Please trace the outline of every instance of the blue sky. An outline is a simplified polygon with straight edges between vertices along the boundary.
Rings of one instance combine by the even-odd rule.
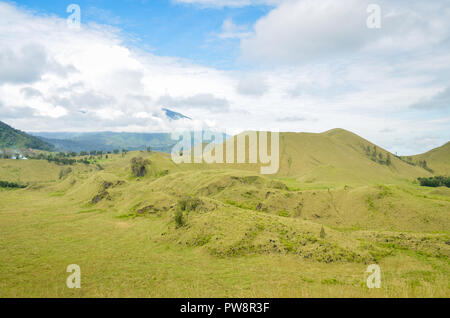
[[[426,151],[450,141],[450,0],[423,1],[415,0],[379,0],[377,10],[371,9],[372,0],[158,0],[25,1],[0,1],[0,120],[25,131],[129,131],[152,132],[179,129],[218,129],[233,134],[246,130],[258,130],[322,132],[334,128],[343,128],[356,133],[395,153],[412,154]],[[81,27],[73,29],[68,23],[66,8],[71,2],[81,7]],[[162,107],[179,112],[193,119],[170,121],[163,115]],[[380,27],[369,27],[376,17]]]
[[[220,32],[224,20],[231,19],[234,23],[249,27],[274,7],[269,5],[261,5],[238,7],[216,7],[193,5],[166,0],[94,0],[66,1],[44,0],[38,1],[27,0],[17,2],[22,5],[44,14],[53,14],[63,18],[67,17],[66,9],[68,4],[75,3],[79,5],[82,11],[82,23],[94,22],[118,27],[132,39],[138,41],[131,43],[148,50],[158,55],[178,57],[188,59],[196,63],[227,69],[242,67],[237,60],[239,55],[239,39],[231,39],[218,41],[215,35]]]

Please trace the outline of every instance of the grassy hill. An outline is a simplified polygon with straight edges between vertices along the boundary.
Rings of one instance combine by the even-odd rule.
[[[0,149],[5,148],[17,150],[27,148],[50,151],[54,149],[54,146],[34,136],[28,134],[19,130],[15,129],[4,123],[0,121]]]
[[[353,184],[368,184],[404,182],[418,178],[432,176],[430,172],[419,166],[409,164],[398,158],[384,149],[344,129],[335,129],[321,133],[280,133],[280,167],[276,177],[284,178],[286,183],[293,183],[300,182],[306,184],[311,184],[327,186],[332,185],[341,186]],[[260,165],[241,164],[239,168],[258,172]],[[235,147],[235,163],[237,156],[237,135],[234,139]],[[376,158],[372,155],[376,148]],[[388,155],[390,163],[386,164]],[[248,151],[245,158],[248,160]],[[222,145],[224,153],[226,148]],[[232,164],[230,168],[237,165]],[[370,152],[366,151],[370,147]]]
[[[358,182],[362,183],[373,182],[392,182],[401,178],[413,178],[419,176],[426,176],[430,174],[419,167],[413,167],[401,161],[387,151],[352,133],[342,129],[335,129],[319,134],[289,133],[281,135],[282,145],[281,155],[282,161],[280,174],[284,176],[296,176],[301,180],[307,182],[325,181],[338,183],[347,182]],[[380,153],[384,161],[390,155],[391,165],[380,163],[379,157]],[[372,160],[372,154],[375,148],[377,153],[376,161]],[[365,150],[370,147],[370,154]]]
[[[260,175],[258,165],[174,164],[168,154],[135,151],[99,159],[100,166],[77,164],[62,178],[57,177],[65,167],[34,160],[25,161],[0,160],[0,173],[10,181],[30,182],[27,189],[0,190],[0,296],[125,297],[449,297],[450,266],[450,189],[421,187],[413,181],[419,176],[431,174],[423,168],[411,165],[391,156],[391,166],[371,160],[372,155],[365,150],[373,144],[345,130],[333,130],[321,134],[283,133],[280,137],[281,166],[278,175]],[[65,287],[67,264],[79,264],[82,271],[82,289],[73,291]],[[375,262],[382,268],[382,289],[369,290],[366,285],[366,267]],[[135,156],[148,160],[145,177],[135,177],[131,171],[131,160]],[[180,224],[175,221],[176,213],[181,214]],[[376,147],[386,157],[386,151]]]
[[[428,166],[433,170],[435,175],[443,175],[450,176],[450,142],[447,142],[446,144],[440,147],[433,149],[430,151],[420,155],[412,156],[412,162],[426,161]]]

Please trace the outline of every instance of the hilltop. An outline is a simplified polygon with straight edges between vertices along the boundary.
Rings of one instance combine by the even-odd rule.
[[[277,177],[285,178],[287,182],[291,181],[306,183],[343,185],[348,184],[363,184],[392,183],[404,180],[411,180],[421,177],[427,177],[432,175],[429,171],[417,165],[411,165],[388,151],[353,133],[343,129],[333,129],[322,133],[298,133],[286,132],[280,133],[280,165]],[[254,171],[259,170],[259,165],[239,165],[241,169],[246,169]],[[237,140],[238,136],[235,136],[235,157],[236,159]],[[248,151],[245,156],[248,160]],[[225,151],[225,145],[221,145]],[[244,132],[240,135],[248,134]]]
[[[280,152],[281,156],[280,175],[288,177],[295,177],[301,181],[308,182],[330,181],[334,182],[385,183],[401,179],[411,179],[423,176],[430,176],[429,172],[420,167],[412,166],[404,162],[388,151],[353,133],[343,129],[334,129],[326,132],[316,134],[308,133],[289,133],[281,134],[281,147]]]
[[[34,136],[28,134],[24,132],[13,128],[5,123],[0,121],[0,149],[3,148],[13,149],[17,150],[26,148],[30,148],[40,150],[50,151],[54,149],[54,146]]]

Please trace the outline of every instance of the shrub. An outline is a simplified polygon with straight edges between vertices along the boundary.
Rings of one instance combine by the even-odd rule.
[[[133,173],[135,177],[143,177],[145,176],[147,172],[146,165],[151,163],[150,162],[149,160],[146,160],[140,157],[133,157],[131,161],[131,168]]]
[[[13,182],[4,181],[0,181],[0,187],[5,188],[25,188],[28,186],[20,184]]]
[[[320,238],[324,239],[326,235],[325,232],[323,225],[320,232]]]
[[[68,168],[64,168],[60,170],[59,177],[59,179],[63,179],[65,176],[69,175],[72,171],[72,170],[69,166]]]
[[[187,196],[182,199],[179,200],[177,205],[177,209],[188,212],[193,211],[195,211],[197,208],[198,207],[204,203],[199,199],[197,198],[193,198],[189,196]]]
[[[176,209],[174,216],[175,223],[177,228],[181,227],[185,225],[185,219],[183,213],[184,212],[179,209]]]

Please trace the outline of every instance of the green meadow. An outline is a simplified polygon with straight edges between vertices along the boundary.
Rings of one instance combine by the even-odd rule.
[[[428,177],[434,174],[414,163],[419,157],[408,163],[378,147],[375,160],[371,152],[375,145],[345,130],[333,130],[322,134],[286,133],[280,134],[280,169],[277,175],[260,175],[258,165],[185,164],[175,165],[168,154],[140,151],[104,156],[95,165],[78,163],[72,166],[70,172],[60,173],[68,167],[41,160],[0,160],[0,180],[28,184],[24,189],[0,188],[0,297],[450,297],[450,189],[422,187],[417,181],[417,177]],[[424,155],[433,172],[444,174],[448,171],[449,143],[438,151]],[[66,267],[77,263],[81,269],[81,289],[68,289]],[[368,289],[366,269],[372,263],[381,267],[381,289]],[[147,160],[145,177],[137,177],[132,173],[131,162],[136,156]]]

